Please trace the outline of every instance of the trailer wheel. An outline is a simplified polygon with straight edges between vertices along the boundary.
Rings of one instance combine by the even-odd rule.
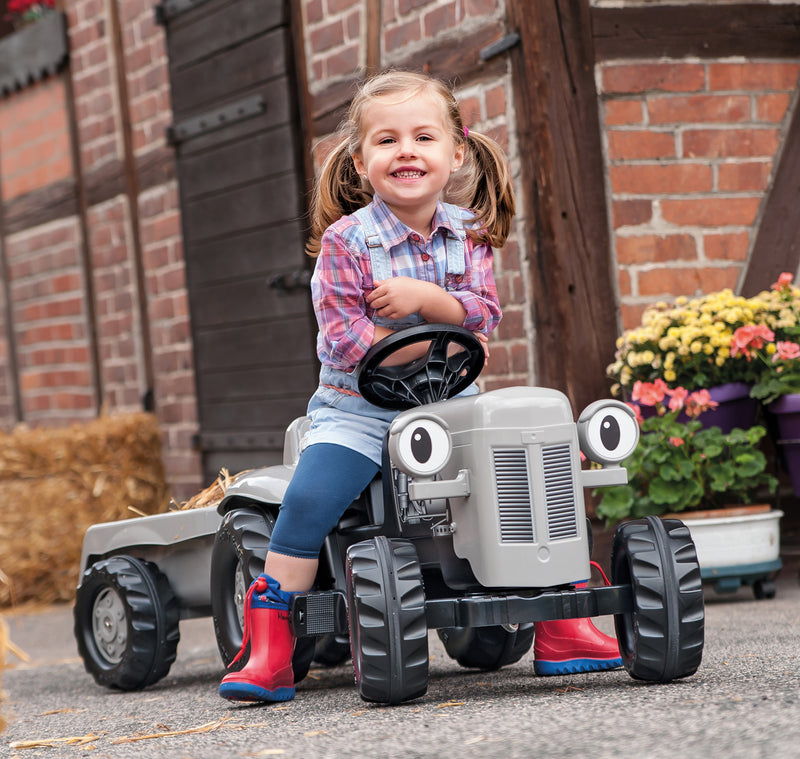
[[[632,677],[642,680],[666,682],[694,674],[700,665],[704,642],[704,609],[702,585],[695,547],[686,526],[679,520],[662,520],[653,516],[622,524],[615,533],[611,559],[613,584],[632,586],[633,608],[632,612],[615,615],[615,625],[624,667]]]
[[[379,703],[397,704],[424,695],[428,685],[428,647],[424,589],[416,550],[410,542],[381,536],[352,545],[347,554],[348,613],[353,661],[357,688],[362,699]]]
[[[214,628],[218,648],[225,667],[229,666],[241,648],[243,639],[243,619],[245,595],[250,585],[262,572],[275,520],[271,513],[257,508],[241,508],[226,513],[217,531],[211,557],[211,603]],[[294,679],[297,683],[307,675],[314,653],[314,638],[297,638],[293,660]],[[249,647],[244,655],[230,670],[235,671],[244,667],[249,657]]]
[[[521,623],[516,631],[511,631],[501,626],[444,628],[436,631],[448,655],[463,667],[485,670],[494,670],[518,662],[530,649],[533,643],[534,631],[534,623]]]
[[[179,629],[180,607],[165,575],[151,562],[120,554],[95,563],[85,571],[77,591],[74,609],[74,631],[78,648],[86,669],[99,685],[128,691],[143,688],[156,682],[166,675],[175,659],[180,636]]]

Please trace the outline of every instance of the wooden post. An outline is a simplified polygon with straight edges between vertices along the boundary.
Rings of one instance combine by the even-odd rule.
[[[589,0],[538,0],[532,3],[521,0],[508,0],[508,30],[520,33],[521,44],[511,51],[523,186],[521,210],[524,220],[532,287],[536,383],[565,391],[577,413],[590,402],[610,394],[605,368],[613,359],[617,329],[616,298],[612,272],[598,108],[594,76],[594,59]]]

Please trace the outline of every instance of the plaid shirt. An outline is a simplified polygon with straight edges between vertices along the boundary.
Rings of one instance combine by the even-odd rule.
[[[371,263],[363,229],[355,216],[344,216],[328,228],[322,238],[321,249],[311,283],[313,304],[318,324],[317,352],[321,363],[346,371],[352,371],[373,343],[375,311],[366,302],[365,295],[374,288]],[[462,326],[472,331],[488,334],[499,324],[501,313],[492,268],[492,248],[485,244],[477,244],[468,237],[464,244],[465,270],[463,275],[446,274],[446,236],[457,234],[445,207],[439,202],[433,221],[431,236],[426,240],[400,222],[384,202],[376,196],[368,207],[384,248],[391,257],[393,276],[404,276],[436,283],[460,301],[467,313]]]

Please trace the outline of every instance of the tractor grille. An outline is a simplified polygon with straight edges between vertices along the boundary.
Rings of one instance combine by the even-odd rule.
[[[548,533],[551,541],[560,540],[577,537],[578,533],[575,503],[570,444],[560,444],[561,445],[543,446],[542,452],[547,510]]]
[[[493,452],[499,514],[501,542],[511,542],[534,543],[535,539],[526,449],[497,449]]]

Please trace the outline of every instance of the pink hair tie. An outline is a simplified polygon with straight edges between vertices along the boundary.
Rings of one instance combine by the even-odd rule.
[[[463,131],[463,135],[465,139],[468,138],[469,134],[469,130],[468,127],[464,126]]]

